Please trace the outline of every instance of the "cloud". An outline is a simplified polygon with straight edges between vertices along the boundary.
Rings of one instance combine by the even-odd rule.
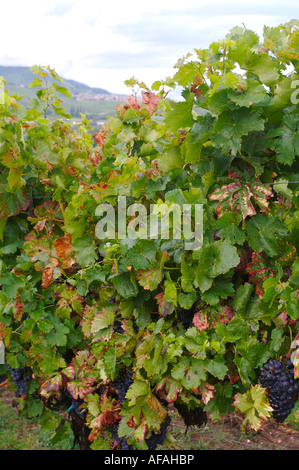
[[[155,48],[146,48],[145,46],[144,51],[132,52],[124,50],[114,51],[105,51],[85,58],[81,63],[88,68],[98,67],[108,69],[119,69],[142,68],[161,67],[165,65],[165,59],[168,55],[169,60],[169,49],[165,46],[161,46],[158,53]]]
[[[297,7],[295,0],[285,0],[283,4],[277,0],[252,0],[246,3],[235,0],[183,0],[152,0],[148,3],[137,0],[127,0],[121,3],[109,2],[94,2],[94,0],[48,0],[44,2],[37,0],[11,0],[1,5],[1,16],[4,20],[1,25],[0,36],[0,64],[7,65],[50,65],[66,77],[81,81],[91,86],[97,86],[116,92],[124,91],[123,80],[134,76],[149,83],[173,73],[173,67],[177,60],[195,48],[206,48],[212,42],[224,38],[231,27],[244,24],[261,35],[264,25],[273,26],[297,17]]]
[[[46,13],[46,16],[63,16],[70,12],[72,10],[73,6],[73,2],[69,1],[65,2],[60,2],[54,5],[53,4],[53,9]]]

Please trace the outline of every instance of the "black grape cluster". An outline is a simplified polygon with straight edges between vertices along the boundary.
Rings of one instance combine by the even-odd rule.
[[[115,320],[114,325],[114,330],[116,333],[123,334],[124,332],[124,331],[121,325],[121,321],[118,319],[122,317],[120,316],[117,317],[119,318]],[[108,301],[109,301],[109,303],[113,304],[117,301],[116,300],[114,296],[111,296]]]
[[[133,372],[129,371],[124,371],[120,373],[118,378],[114,380],[111,384],[113,388],[117,391],[120,403],[121,404],[124,402],[127,392],[130,386],[133,382]],[[127,443],[127,440],[123,437],[118,437],[118,429],[119,423],[109,425],[109,429],[113,438],[120,446],[120,450],[133,450],[133,447]]]
[[[0,384],[4,382],[7,378],[5,374],[1,374],[3,375],[0,375]]]
[[[191,326],[194,315],[195,312],[192,310],[185,310],[181,313],[180,317],[180,321],[183,325],[185,329],[187,329]]]
[[[182,418],[186,426],[186,433],[188,430],[189,426],[195,426],[200,427],[206,424],[207,422],[207,415],[203,408],[199,406],[195,408],[191,409],[189,409],[187,404],[176,401],[174,405],[177,410]]]
[[[170,425],[171,419],[168,415],[166,419],[164,422],[161,427],[160,432],[159,434],[155,434],[153,431],[150,437],[151,438],[146,439],[146,442],[149,450],[156,450],[157,446],[159,445],[163,445],[166,439],[168,427]]]
[[[299,393],[299,380],[294,378],[294,367],[291,361],[289,359],[286,364],[274,359],[270,359],[260,370],[260,379],[261,385],[267,389],[270,404],[273,409],[273,416],[277,423],[283,423],[293,409],[295,402],[295,398]]]
[[[172,418],[168,417],[167,418],[161,427],[160,433],[156,435],[153,431],[149,439],[145,439],[149,450],[156,450],[158,445],[163,445],[166,439],[168,427]],[[109,425],[109,429],[114,440],[119,443],[121,450],[134,450],[133,446],[129,445],[127,441],[124,437],[118,437],[118,423]]]
[[[171,419],[168,415],[167,418],[161,427],[159,434],[152,432],[151,436],[147,439],[145,441],[147,444],[149,450],[156,450],[158,445],[163,445],[166,439],[168,427],[170,423]],[[109,425],[109,429],[113,438],[120,446],[120,450],[134,450],[133,446],[132,446],[127,442],[126,438],[118,436],[118,429],[119,423]]]
[[[83,419],[83,421],[85,421],[87,413],[87,410],[82,409],[80,406],[83,402],[83,400],[77,399],[72,399],[72,408],[76,413],[79,417]]]
[[[122,327],[122,323],[120,319],[122,317],[118,316],[114,323],[113,327],[115,332],[120,334],[124,334],[124,331]]]
[[[30,369],[26,367],[24,368],[18,368],[14,369],[10,366],[8,364],[8,369],[11,375],[11,377],[17,388],[16,394],[16,398],[17,397],[23,396],[27,394],[27,390],[28,384],[31,379],[31,377],[28,373]]]
[[[116,424],[111,424],[109,425],[109,429],[111,433],[112,437],[119,445],[121,450],[134,450],[133,446],[129,445],[127,441],[124,437],[119,437],[118,434],[118,428],[119,424],[118,423]]]
[[[129,388],[133,382],[133,372],[131,371],[123,371],[119,376],[118,378],[114,380],[111,384],[112,387],[117,391],[120,403],[121,405],[125,399],[126,394]]]
[[[112,387],[118,392],[119,399],[121,406],[124,401],[128,390],[130,386],[133,382],[133,372],[131,371],[120,373],[118,378],[111,383]],[[147,445],[150,450],[155,450],[159,444],[163,444],[165,441],[168,427],[170,423],[170,419],[168,416],[167,418],[161,427],[161,430],[159,434],[152,433],[150,437],[146,441]],[[109,429],[114,440],[119,443],[121,450],[134,450],[133,446],[129,445],[126,439],[118,436],[118,429],[119,423],[109,425]]]

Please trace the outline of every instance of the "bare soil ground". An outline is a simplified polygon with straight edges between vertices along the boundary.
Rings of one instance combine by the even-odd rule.
[[[182,439],[183,449],[190,450],[196,449],[217,450],[289,450],[287,451],[299,450],[299,431],[294,429],[288,424],[278,424],[272,419],[266,422],[260,431],[256,432],[242,432],[241,428],[244,417],[236,413],[224,416],[223,420],[215,422],[208,422],[206,426],[198,430],[190,427],[185,435],[186,428],[180,419],[175,417],[172,420],[172,433],[176,436],[178,441]]]
[[[282,425],[277,423],[272,419],[266,422],[260,431],[256,432],[248,432],[245,434],[241,431],[241,427],[244,417],[238,414],[227,415],[221,421],[215,422],[208,422],[205,426],[199,429],[192,427],[188,428],[187,433],[185,424],[173,408],[170,412],[172,417],[171,424],[171,430],[176,450],[262,450],[283,450],[290,451],[299,450],[299,431],[295,429],[288,423]],[[0,387],[0,402],[8,406],[14,406],[14,392],[4,387]],[[29,432],[33,425],[32,423],[28,423],[28,429],[23,432]]]

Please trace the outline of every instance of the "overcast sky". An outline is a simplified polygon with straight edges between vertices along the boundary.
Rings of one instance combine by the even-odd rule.
[[[212,42],[223,38],[232,27],[244,25],[262,35],[263,25],[274,26],[298,17],[298,0],[248,0],[244,2],[233,0],[152,0],[148,1],[136,0],[117,1],[113,0],[13,0],[5,1],[1,0],[0,7],[1,22],[0,33],[0,65],[49,65],[64,77],[80,81],[88,85],[104,88],[113,93],[129,93],[123,81],[133,76],[150,86],[155,81],[174,74],[173,67],[177,60],[195,48],[205,48]]]

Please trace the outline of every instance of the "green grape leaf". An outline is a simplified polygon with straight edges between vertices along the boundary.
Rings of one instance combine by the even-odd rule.
[[[157,241],[153,240],[138,240],[136,244],[126,252],[125,256],[128,261],[129,265],[132,265],[136,270],[141,269],[150,269],[152,265],[155,261],[156,254],[158,250],[158,245]]]
[[[195,273],[191,266],[186,258],[187,255],[184,253],[181,258],[181,273],[182,277],[181,278],[181,282],[182,290],[185,292],[192,292],[194,288],[193,289],[193,284],[195,277]]]
[[[76,258],[79,264],[83,267],[85,267],[91,264],[93,264],[97,257],[95,246],[93,242],[93,240],[88,237],[84,237],[76,239],[75,239],[73,243],[73,249],[75,253]]]
[[[134,380],[133,384],[131,385],[130,386],[127,392],[126,397],[128,401],[129,406],[135,406],[137,402],[140,397],[147,397],[150,391],[149,392],[149,387],[147,382],[139,380]]]
[[[193,103],[194,99],[194,95],[191,93],[187,100],[188,101],[176,102],[171,101],[170,105],[170,109],[165,112],[165,116],[164,123],[167,128],[171,131],[175,132],[180,129],[184,129],[192,126],[194,122],[192,115]]]
[[[236,247],[231,245],[228,241],[224,240],[225,241],[219,240],[206,249],[210,251],[210,262],[207,268],[206,272],[208,276],[215,277],[219,275],[227,273],[230,269],[238,265],[240,259]]]
[[[173,366],[172,373],[172,377],[181,383],[183,387],[189,390],[194,390],[198,388],[202,381],[206,380],[206,374],[204,364],[201,359],[193,358],[189,359],[185,357],[184,358],[180,358],[179,362]]]
[[[218,334],[227,342],[231,342],[233,343],[242,338],[244,338],[250,335],[250,330],[249,326],[245,320],[241,318],[233,317],[228,324],[217,323],[215,328]]]
[[[258,214],[253,217],[245,222],[245,229],[247,233],[248,241],[249,245],[255,252],[260,253],[263,251],[271,257],[279,254],[278,235],[281,234],[286,234],[287,230],[285,226],[278,218],[274,217],[269,217],[263,214]]]
[[[225,362],[225,359],[218,355],[211,359],[207,359],[204,361],[205,365],[205,369],[211,374],[216,377],[220,380],[224,379],[228,371],[228,368]]]
[[[138,293],[138,287],[135,280],[133,275],[129,272],[125,272],[123,273],[115,276],[111,278],[111,280],[115,287],[117,291],[123,298],[127,298],[136,296]]]
[[[270,56],[271,55],[253,53],[250,57],[247,67],[248,71],[258,76],[261,82],[268,86],[276,84],[280,76],[277,67],[277,62],[275,58]]]
[[[221,299],[226,299],[229,297],[233,296],[235,291],[233,283],[225,279],[221,279],[218,277],[213,280],[213,283],[211,287],[208,291],[202,293],[201,297],[207,304],[212,305],[217,305]]]
[[[248,79],[247,82],[247,88],[244,90],[234,90],[230,88],[227,91],[228,98],[239,106],[242,107],[249,107],[255,104],[267,101],[271,100],[268,97],[267,92],[262,84],[256,80]]]
[[[225,239],[229,241],[233,246],[234,244],[243,245],[244,244],[246,237],[245,231],[241,228],[239,226],[242,220],[241,214],[231,212],[227,212],[217,218],[215,226],[218,235],[221,239]]]
[[[67,88],[57,84],[56,82],[53,82],[53,86],[55,89],[57,91],[65,96],[69,98],[72,98],[72,94],[68,88],[67,90]]]
[[[283,117],[283,125],[275,129],[269,131],[269,137],[272,138],[269,148],[270,148],[276,152],[276,156],[277,162],[286,165],[291,165],[298,156],[299,140],[299,135],[298,131],[299,125],[299,116],[296,114],[290,114]]]
[[[21,276],[17,276],[14,272],[10,272],[6,274],[4,272],[0,278],[0,285],[2,285],[2,289],[3,293],[7,296],[8,299],[12,299],[16,298],[17,294],[20,289],[24,289],[26,285],[25,277],[23,275]]]
[[[236,291],[234,296],[232,305],[233,307],[236,311],[240,310],[244,311],[245,310],[252,295],[254,290],[254,285],[248,282],[243,283],[245,284],[240,285],[240,286]]]
[[[231,245],[227,240],[220,240],[202,249],[198,259],[198,265],[196,273],[198,284],[202,292],[204,292],[211,288],[213,284],[213,278],[226,273],[232,268],[239,264],[240,260],[236,247]]]
[[[259,131],[264,129],[264,122],[257,111],[252,112],[247,107],[243,107],[236,110],[225,110],[219,115],[214,127],[213,132],[211,136],[211,140],[214,146],[221,149],[225,153],[231,154],[233,156],[237,155],[241,149],[242,137],[247,135],[253,131]]]
[[[47,338],[47,342],[52,346],[66,346],[67,342],[67,335],[70,331],[68,327],[67,327],[56,317],[52,319],[54,326],[54,328],[48,333]]]
[[[189,293],[179,293],[177,296],[178,302],[181,307],[187,310],[189,310],[197,299],[197,295],[196,292],[193,292]]]

